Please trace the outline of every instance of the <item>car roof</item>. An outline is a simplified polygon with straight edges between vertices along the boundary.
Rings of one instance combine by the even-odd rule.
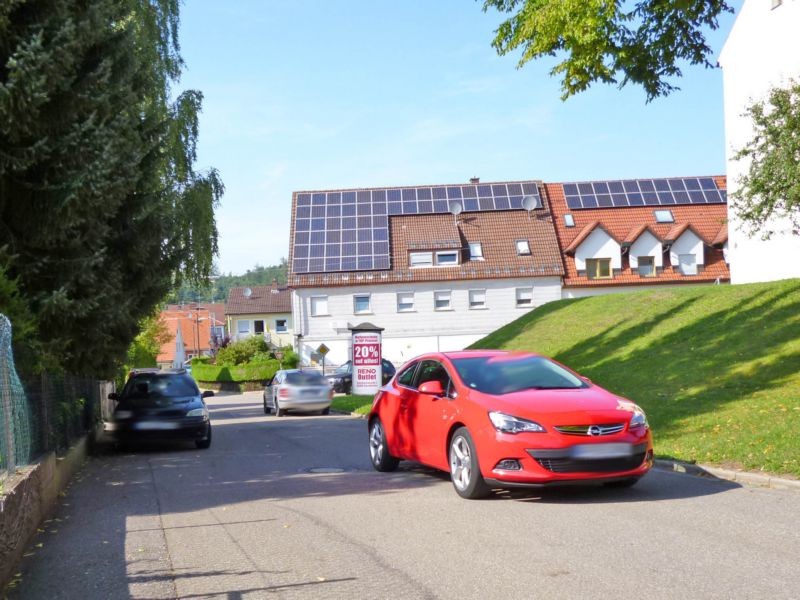
[[[525,351],[514,351],[487,349],[480,349],[476,350],[465,350],[440,353],[449,359],[472,358],[492,357],[501,356],[540,356],[539,354]]]
[[[129,377],[146,374],[148,375],[161,376],[188,374],[187,370],[183,368],[174,369],[174,368],[169,369],[149,368],[135,368],[130,371]]]

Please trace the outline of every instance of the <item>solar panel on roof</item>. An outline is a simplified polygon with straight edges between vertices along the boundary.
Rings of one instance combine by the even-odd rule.
[[[725,203],[728,199],[725,190],[718,189],[714,179],[709,177],[699,178],[686,178],[626,180],[567,183],[563,185],[566,202],[570,210],[610,207],[660,205]]]
[[[390,189],[303,193],[298,193],[292,269],[294,273],[309,273],[325,271],[345,271],[383,269],[390,269],[389,248],[388,215],[445,214],[449,212],[448,202],[455,200],[461,203],[464,211],[521,209],[523,195],[539,196],[538,185],[534,182],[432,186]]]

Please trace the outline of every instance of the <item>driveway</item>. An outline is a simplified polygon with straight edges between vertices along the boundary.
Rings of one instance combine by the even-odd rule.
[[[800,589],[800,496],[797,492],[743,487],[728,482],[655,471],[630,490],[577,489],[500,493],[483,502],[458,499],[446,475],[404,462],[397,473],[379,474],[369,464],[365,421],[344,416],[264,416],[258,392],[209,399],[215,438],[209,451],[185,447],[147,447],[124,453],[109,452],[91,459],[75,480],[56,515],[36,538],[23,565],[13,598],[515,598],[796,598]]]

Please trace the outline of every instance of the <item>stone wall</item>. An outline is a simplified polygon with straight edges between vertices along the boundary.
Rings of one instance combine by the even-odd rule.
[[[54,510],[59,494],[66,486],[70,479],[87,457],[88,439],[85,437],[70,449],[66,456],[57,458],[54,453],[47,454],[36,464],[19,470],[14,476],[4,482],[5,488],[0,500],[0,593],[12,578],[23,555],[40,525]]]

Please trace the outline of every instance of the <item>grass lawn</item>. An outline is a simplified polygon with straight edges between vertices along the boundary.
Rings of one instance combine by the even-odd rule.
[[[334,410],[347,413],[354,413],[365,415],[369,413],[372,405],[373,396],[369,395],[346,395],[342,396],[335,396],[332,403],[331,408]]]
[[[552,302],[534,310],[474,344],[473,348],[498,348],[537,351],[555,358],[606,388],[634,400],[646,410],[654,434],[657,456],[800,476],[800,279],[773,283],[732,286],[727,285],[664,289]]]

